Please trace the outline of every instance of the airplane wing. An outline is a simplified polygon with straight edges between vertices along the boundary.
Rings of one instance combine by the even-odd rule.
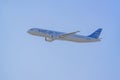
[[[53,40],[60,39],[58,38],[63,38],[68,36],[73,35],[81,31],[76,31],[74,32],[67,33],[60,35],[57,36],[53,37],[55,36],[50,36],[49,40],[51,38]]]
[[[76,31],[74,32],[67,33],[65,34],[59,35],[59,37],[64,37],[76,34],[77,33],[81,31]]]

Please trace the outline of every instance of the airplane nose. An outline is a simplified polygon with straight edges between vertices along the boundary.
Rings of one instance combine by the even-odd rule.
[[[30,34],[32,32],[29,30],[26,32]]]

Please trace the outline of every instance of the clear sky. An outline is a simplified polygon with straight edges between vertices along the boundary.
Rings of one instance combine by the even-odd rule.
[[[120,38],[119,34],[120,28],[120,0],[64,0],[0,0],[0,32],[1,36],[0,45],[0,80],[120,80]],[[47,29],[66,32],[72,32],[77,30],[81,30],[79,34],[86,35],[90,34],[98,28],[103,28],[103,31],[101,35],[102,41],[95,43],[77,43],[62,41],[55,41],[51,43],[44,41],[44,38],[37,37],[35,36],[29,35],[26,31],[31,28],[36,28],[40,28]]]

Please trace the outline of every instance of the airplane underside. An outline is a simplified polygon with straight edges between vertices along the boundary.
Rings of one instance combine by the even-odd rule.
[[[45,37],[45,41],[51,42],[57,40],[67,41],[78,42],[82,43],[86,42],[90,42],[101,41],[97,39],[91,39],[90,41],[90,38],[88,39],[77,38],[73,38],[69,37],[61,38],[56,39],[48,37]]]

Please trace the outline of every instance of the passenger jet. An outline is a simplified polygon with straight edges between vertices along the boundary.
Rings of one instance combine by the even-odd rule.
[[[89,35],[85,36],[76,34],[76,33],[80,32],[78,31],[68,33],[55,31],[43,29],[36,28],[32,28],[27,31],[27,32],[32,35],[37,36],[44,37],[45,39],[45,41],[51,42],[55,40],[62,40],[76,42],[82,42],[80,43],[85,42],[97,42],[102,40],[99,38],[99,37],[101,33],[102,29],[102,28],[97,29],[96,31]]]

